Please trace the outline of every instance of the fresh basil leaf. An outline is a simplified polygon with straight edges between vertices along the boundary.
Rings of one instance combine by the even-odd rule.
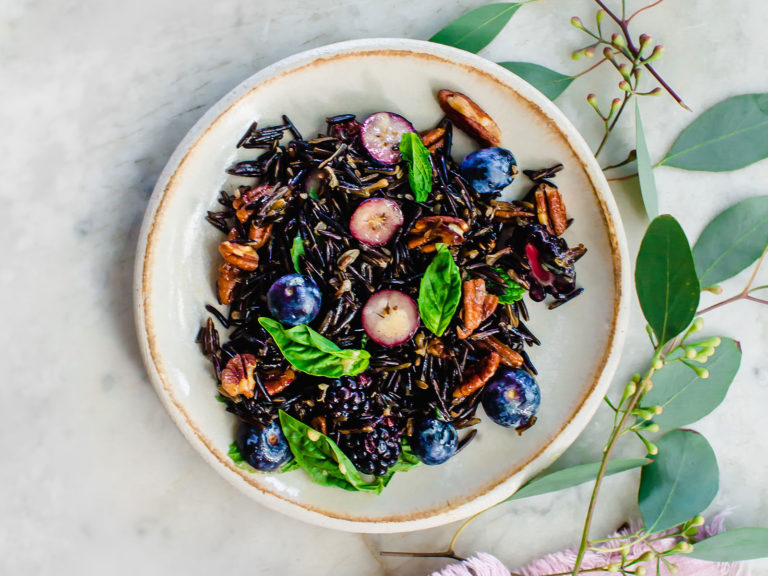
[[[397,462],[388,470],[385,476],[381,477],[384,486],[387,486],[396,472],[406,472],[419,465],[421,462],[415,455],[412,450],[408,441],[404,439],[402,443],[402,449]]]
[[[653,419],[662,429],[669,430],[681,427],[697,421],[711,412],[721,404],[739,368],[741,360],[741,351],[735,341],[724,338],[711,357],[701,366],[709,371],[709,377],[705,379],[700,378],[688,366],[678,361],[671,362],[655,373],[653,380],[653,387],[644,398],[644,405],[661,405],[664,411]]]
[[[272,337],[282,353],[295,369],[311,375],[332,378],[338,378],[342,376],[354,376],[366,370],[369,364],[370,353],[364,350],[342,349],[306,325],[298,325],[286,330],[279,322],[267,317],[259,317],[259,322]]]
[[[418,298],[418,307],[421,318],[425,326],[438,337],[442,336],[450,323],[458,307],[461,296],[461,275],[450,251],[444,244],[438,244],[435,256],[427,268],[421,281]]]
[[[525,293],[525,289],[511,278],[507,272],[502,267],[493,267],[493,270],[503,278],[505,282],[504,286],[499,287],[504,290],[504,293],[498,296],[500,304],[511,304],[522,299],[522,298]]]
[[[716,172],[734,170],[741,168],[768,157],[768,93],[735,96],[717,104],[703,113],[683,131],[659,165],[671,166],[687,170]]]
[[[526,62],[516,62],[508,61],[497,63],[501,66],[512,72],[536,88],[552,101],[556,100],[570,85],[574,81],[575,77],[565,75],[540,65]]]
[[[643,202],[648,218],[652,219],[658,216],[659,211],[658,206],[658,197],[652,163],[645,138],[639,105],[639,99],[636,99],[635,105],[636,135],[636,155],[638,176]]]
[[[297,234],[293,241],[291,246],[290,253],[294,268],[296,273],[301,274],[302,272],[300,268],[301,256],[305,254],[305,249],[303,241],[301,235]]]
[[[474,9],[453,21],[429,39],[430,41],[451,46],[471,52],[477,53],[490,43],[499,33],[523,3],[515,2],[507,2],[490,4]]]
[[[259,473],[259,471],[252,467],[244,458],[240,452],[236,443],[232,442],[228,451],[228,455],[235,465],[237,467],[251,473]],[[283,465],[283,466],[279,471],[279,473],[289,472],[298,468],[297,462],[293,459]]]
[[[676,430],[666,434],[656,442],[659,453],[653,457],[653,462],[643,468],[638,496],[639,505],[647,532],[651,533],[671,528],[684,522],[703,512],[712,501],[717,493],[719,482],[719,470],[714,452],[704,436],[689,430]]]
[[[574,466],[539,476],[527,483],[506,501],[512,501],[562,490],[595,480],[600,467],[601,462],[596,462]],[[647,465],[652,461],[646,458],[630,458],[628,459],[614,459],[609,461],[606,470],[605,476],[612,475]]]
[[[349,459],[332,439],[280,410],[279,415],[281,426],[298,466],[306,471],[313,482],[323,485],[337,487],[351,491],[366,491],[380,493],[385,486],[384,477],[379,477],[370,482],[365,481]]]
[[[401,137],[399,148],[402,156],[406,161],[408,165],[408,175],[410,187],[414,195],[417,202],[425,202],[432,189],[432,169],[429,150],[423,144],[418,134],[414,133],[404,133]]]
[[[693,255],[702,288],[713,286],[739,273],[757,260],[768,245],[768,196],[760,196],[737,203],[715,217],[706,227],[693,248]]]
[[[635,270],[635,281],[636,289],[643,314],[656,335],[659,345],[664,344],[684,330],[691,322],[695,314],[700,298],[700,289],[690,248],[686,236],[679,224],[672,216],[664,215],[654,219],[649,226],[643,238],[637,258]]]
[[[726,531],[695,543],[693,550],[687,557],[713,562],[737,562],[768,557],[768,528],[762,527],[746,527]]]

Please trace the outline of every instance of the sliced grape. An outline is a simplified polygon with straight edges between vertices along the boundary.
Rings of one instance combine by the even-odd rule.
[[[410,339],[419,327],[420,319],[416,302],[409,296],[402,292],[394,290],[383,290],[372,295],[363,308],[361,317],[363,328],[372,340],[386,347],[392,347],[403,343]]]
[[[415,132],[413,125],[403,117],[397,114],[389,112],[378,112],[367,117],[362,124],[361,133],[362,143],[373,159],[384,164],[396,164],[400,159],[399,144],[403,133]]]
[[[395,201],[384,198],[372,198],[361,203],[352,215],[350,221],[350,231],[355,238],[366,245],[377,246],[386,244],[403,224],[404,218],[401,209]]]

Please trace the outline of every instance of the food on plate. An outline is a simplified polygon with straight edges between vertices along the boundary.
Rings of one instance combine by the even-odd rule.
[[[237,144],[238,158],[226,171],[231,176],[218,199],[221,209],[208,212],[207,220],[221,232],[216,295],[225,312],[213,306],[197,338],[212,363],[220,400],[241,422],[229,453],[235,464],[250,471],[275,472],[302,468],[314,482],[350,490],[379,493],[395,475],[419,464],[439,465],[455,457],[476,436],[483,409],[490,421],[522,432],[536,423],[541,396],[527,348],[541,344],[525,325],[530,317],[523,296],[558,307],[582,292],[576,283],[575,262],[587,251],[580,245],[570,248],[563,236],[571,221],[554,180],[562,165],[523,171],[529,190],[501,200],[514,180],[519,188],[518,160],[502,143],[501,129],[475,101],[456,91],[440,90],[436,103],[447,116],[420,133],[402,114],[378,111],[360,120],[353,113],[327,117],[325,132],[306,139],[285,115],[281,124],[261,128],[254,122]],[[482,147],[459,160],[452,155],[454,127],[465,132]],[[525,161],[524,146],[516,144],[516,154]]]

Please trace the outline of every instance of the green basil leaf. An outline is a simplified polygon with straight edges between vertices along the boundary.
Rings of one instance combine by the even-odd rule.
[[[538,476],[527,483],[506,501],[511,501],[558,491],[572,487],[595,480],[600,466],[600,462],[596,462],[575,466]],[[647,465],[651,460],[644,458],[630,458],[628,459],[614,459],[609,461],[606,470],[606,476],[612,475]]]
[[[664,215],[654,219],[649,226],[642,241],[637,258],[635,272],[635,281],[636,289],[643,314],[656,335],[660,345],[666,342],[680,333],[690,324],[695,314],[700,298],[700,288],[690,248],[686,236],[678,223],[672,216]]]
[[[768,528],[762,527],[744,527],[746,528],[733,529],[710,537],[695,543],[693,551],[685,556],[711,562],[737,562],[768,557]]]
[[[663,412],[652,420],[663,429],[669,430],[681,427],[697,421],[711,412],[721,404],[739,368],[742,354],[736,342],[730,339],[724,338],[711,357],[701,366],[709,371],[709,377],[705,379],[700,378],[687,366],[680,361],[671,362],[655,373],[653,380],[653,387],[644,398],[644,405],[659,405],[663,407]]]
[[[408,165],[408,175],[410,187],[414,195],[417,202],[425,202],[432,189],[432,169],[429,150],[423,144],[418,134],[414,133],[404,133],[401,137],[399,148],[402,156],[406,161]]]
[[[543,93],[548,99],[555,101],[570,85],[574,81],[575,77],[565,75],[540,65],[532,63],[507,61],[497,63],[501,66],[514,73]]]
[[[384,486],[387,486],[396,472],[406,472],[419,465],[421,462],[415,455],[412,450],[408,441],[404,439],[402,443],[402,449],[397,462],[388,470],[386,475],[381,478]]]
[[[235,442],[232,442],[228,450],[228,455],[235,465],[237,467],[250,473],[259,473],[259,471],[252,467],[244,458],[240,452],[238,447]],[[283,466],[279,471],[279,473],[289,472],[298,468],[295,459],[292,459]]]
[[[748,267],[758,259],[768,243],[768,196],[760,196],[737,203],[715,217],[706,227],[693,248],[693,255],[702,288],[712,286],[735,275]]]
[[[267,317],[260,317],[259,322],[270,334],[284,356],[295,369],[311,375],[332,378],[338,378],[342,376],[354,376],[366,370],[369,364],[370,353],[364,350],[342,349],[306,325],[298,325],[286,330],[279,322]]]
[[[425,326],[438,337],[442,336],[450,323],[458,307],[461,296],[461,275],[450,251],[444,244],[438,244],[435,256],[427,268],[421,281],[418,298],[418,307],[421,318]]]
[[[507,2],[489,4],[472,10],[453,21],[429,39],[430,41],[451,46],[471,52],[477,53],[490,43],[500,32],[523,3],[517,2]]]
[[[502,267],[493,267],[493,270],[503,278],[505,282],[505,286],[499,286],[505,292],[498,296],[500,304],[511,304],[522,299],[522,298],[525,293],[525,289],[511,278],[507,272]]]
[[[712,501],[717,493],[719,482],[719,470],[714,452],[704,436],[689,430],[676,430],[665,434],[657,443],[659,454],[653,457],[653,462],[643,468],[638,496],[638,501],[646,530],[651,533],[671,528],[682,523],[703,512]]]
[[[666,156],[659,164],[689,170],[714,172],[736,170],[768,157],[768,94],[747,94],[733,97],[717,104],[703,113],[681,133]]]
[[[658,216],[658,197],[652,163],[645,138],[638,99],[636,99],[635,113],[636,127],[636,155],[638,176],[643,202],[648,218],[652,219]]]
[[[366,491],[380,493],[386,484],[383,477],[379,477],[370,482],[365,481],[349,459],[341,450],[335,442],[327,436],[315,430],[281,410],[279,416],[281,427],[299,467],[305,470],[313,482],[323,485],[337,487],[351,491]]]
[[[293,241],[291,246],[290,253],[294,268],[296,273],[301,274],[302,272],[300,268],[301,256],[305,254],[305,249],[303,241],[301,235],[297,234]]]

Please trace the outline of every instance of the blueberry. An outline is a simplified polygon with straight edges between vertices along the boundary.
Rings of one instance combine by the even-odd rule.
[[[463,159],[460,169],[462,175],[479,194],[498,192],[511,184],[518,172],[517,165],[514,155],[507,149],[499,147],[481,149],[468,155]]]
[[[540,405],[540,389],[535,379],[526,371],[519,369],[501,371],[487,384],[482,393],[481,400],[484,409],[489,418],[499,425],[506,427],[514,427],[520,430],[532,426],[536,419],[536,414]]]
[[[287,441],[284,436],[280,426],[276,420],[265,426],[259,426],[243,423],[239,427],[236,438],[236,443],[244,459],[255,469],[266,472],[276,471],[293,457]]]
[[[426,419],[415,423],[413,434],[411,438],[411,447],[414,454],[423,462],[428,465],[437,465],[446,461],[456,453],[458,446],[458,433],[452,424],[436,419]]]
[[[291,274],[282,277],[272,284],[267,294],[267,304],[272,315],[276,320],[292,326],[311,323],[321,310],[321,293],[316,283],[309,277],[298,274]]]

